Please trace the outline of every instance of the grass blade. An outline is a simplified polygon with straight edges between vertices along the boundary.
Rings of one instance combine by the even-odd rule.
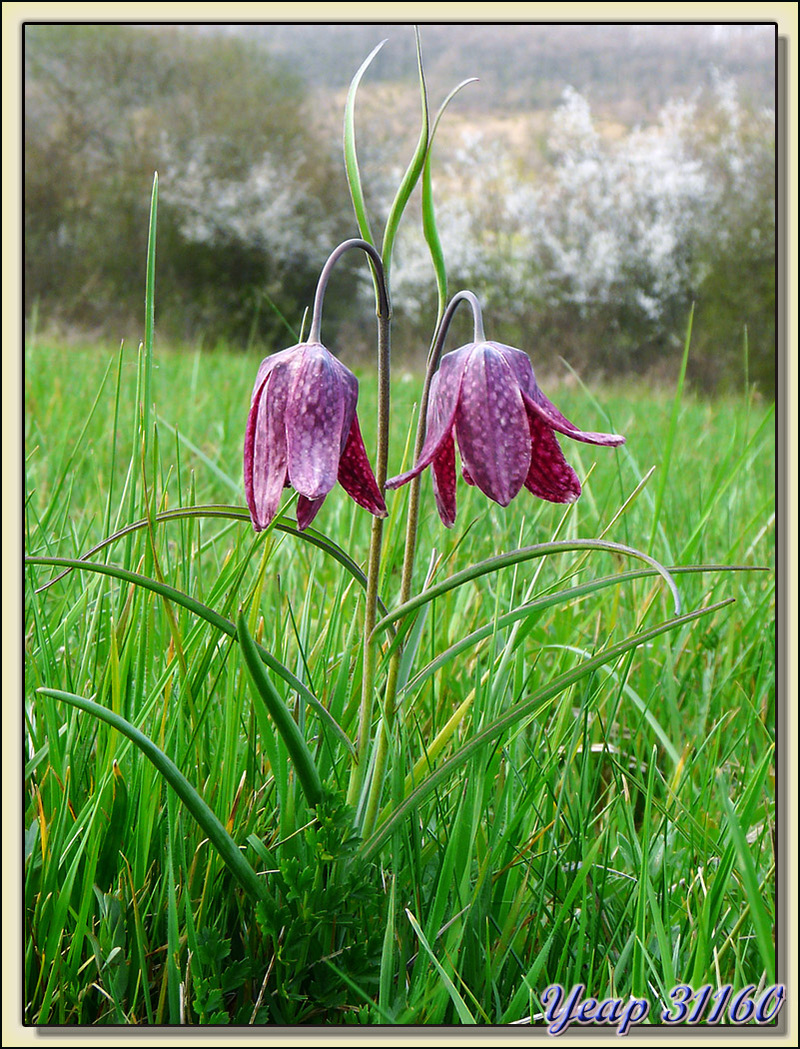
[[[718,778],[719,794],[725,813],[732,842],[737,856],[739,869],[747,896],[760,955],[767,975],[767,984],[775,984],[775,944],[773,936],[774,921],[769,916],[763,902],[762,890],[747,840],[746,836],[729,796],[729,787],[721,774]]]
[[[116,566],[63,558],[25,557],[26,564],[47,564],[55,566],[66,566],[106,574],[160,594],[164,598],[175,602],[206,621],[233,639],[237,637],[236,627],[233,623],[196,599],[168,584]],[[305,684],[261,646],[257,646],[261,661],[280,677],[320,714],[323,724],[332,729],[339,739],[354,753],[353,743],[324,706]]]
[[[651,534],[647,552],[651,553],[654,548],[665,491],[669,474],[669,469],[675,438],[690,348],[694,308],[692,304],[688,322],[683,354],[680,369],[664,451],[662,467],[659,477],[656,491]]]
[[[322,784],[312,756],[296,722],[265,672],[257,647],[247,628],[245,615],[241,612],[237,621],[237,636],[247,668],[257,693],[271,715],[292,759],[297,775],[310,806],[315,807],[322,797]]]
[[[295,523],[276,517],[271,526],[322,550],[342,565],[362,587],[366,588],[367,579],[365,574],[354,560],[337,544],[323,533],[310,527],[301,531]],[[183,507],[157,513],[153,518],[153,523],[204,517],[250,521],[249,510],[244,507],[222,504],[210,504],[199,506]],[[142,519],[124,527],[91,548],[77,560],[83,562],[126,535],[149,526],[149,519]],[[35,593],[41,593],[70,572],[70,568],[58,574],[36,589]],[[385,615],[388,610],[378,597],[378,606]]]
[[[157,171],[154,175],[151,197],[147,253],[145,308],[144,369],[144,401],[143,418],[145,458],[149,444],[149,437],[151,425],[153,400],[152,391],[152,382],[154,343],[155,280],[156,238],[158,194],[158,176]]]
[[[654,570],[642,569],[604,577],[541,597],[514,608],[460,639],[418,671],[413,679],[399,690],[408,695],[416,690],[429,678],[455,657],[506,626],[566,601],[570,601],[614,585],[659,574]],[[688,567],[670,567],[668,571],[672,574],[707,571],[725,571],[752,570],[747,567],[733,566],[692,566]]]
[[[397,807],[362,846],[361,851],[365,858],[371,857],[405,816],[412,811],[437,787],[482,747],[492,742],[504,731],[527,716],[536,714],[547,706],[552,698],[599,667],[666,632],[716,611],[733,603],[732,598],[666,621],[648,630],[632,636],[565,673],[558,676],[547,685],[538,690],[521,703],[516,704],[476,734],[453,755],[444,762]]]
[[[43,687],[37,691],[69,704],[103,721],[123,734],[140,749],[174,790],[201,827],[241,886],[253,899],[267,901],[269,897],[266,889],[220,821],[171,759],[146,736],[124,718],[90,700],[72,693]]]
[[[462,1023],[474,1025],[476,1021],[453,983],[451,978],[436,957],[425,936],[418,922],[410,910],[406,907],[405,912],[419,940],[435,967],[450,997]]]

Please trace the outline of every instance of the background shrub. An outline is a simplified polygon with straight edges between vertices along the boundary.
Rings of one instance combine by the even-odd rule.
[[[25,39],[26,78],[25,163],[25,304],[28,317],[36,304],[40,314],[87,329],[120,334],[140,317],[150,189],[155,169],[160,175],[158,266],[160,332],[170,338],[205,343],[221,340],[269,342],[285,326],[270,305],[270,298],[280,299],[282,311],[296,321],[313,292],[320,255],[342,233],[344,200],[327,147],[318,145],[302,81],[246,39],[212,35],[194,36],[163,26],[156,32],[124,26],[57,25],[27,27]]]

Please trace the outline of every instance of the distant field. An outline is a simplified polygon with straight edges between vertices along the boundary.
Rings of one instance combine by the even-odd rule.
[[[236,645],[186,608],[113,577],[80,570],[37,595],[54,568],[31,564],[26,575],[25,1021],[32,1024],[273,1023],[510,1023],[541,1015],[539,994],[549,983],[584,984],[595,997],[636,995],[663,1004],[678,983],[768,987],[781,979],[774,962],[774,409],[752,396],[712,400],[683,395],[673,430],[674,391],[631,385],[587,390],[573,380],[545,391],[579,427],[623,433],[628,443],[616,452],[561,439],[562,449],[585,483],[581,500],[568,510],[521,493],[505,511],[459,479],[457,526],[447,532],[436,517],[429,476],[424,476],[416,587],[420,588],[437,552],[436,582],[491,555],[551,540],[603,538],[647,552],[666,566],[734,566],[766,569],[675,574],[685,613],[734,597],[736,602],[661,634],[541,701],[457,767],[458,748],[581,661],[675,614],[669,591],[652,573],[543,607],[534,615],[513,619],[522,603],[643,565],[610,553],[566,551],[481,577],[436,599],[414,637],[401,732],[382,812],[385,819],[432,768],[443,769],[435,790],[398,822],[347,896],[347,867],[330,866],[279,739],[254,708]],[[180,506],[243,503],[240,448],[257,359],[244,353],[156,353],[153,384],[157,434],[143,461],[136,439],[137,351],[37,345],[25,355],[26,555],[75,558],[125,524]],[[336,560],[284,533],[255,540],[248,522],[187,517],[132,532],[92,557],[168,583],[231,619],[242,602],[251,609],[261,643],[314,692],[351,740],[357,735],[360,655],[353,637],[363,609],[360,587]],[[287,881],[283,934],[255,913],[192,818],[140,753],[117,733],[60,701],[53,690],[90,698],[127,718],[169,753],[259,872],[279,867]],[[336,486],[314,524],[362,566],[366,557],[370,519]],[[312,709],[283,690],[328,784],[345,784],[350,756]],[[407,494],[388,493],[382,599],[396,605]],[[396,372],[389,473],[401,471],[420,378]],[[375,429],[374,376],[362,372],[358,412],[371,456]],[[431,661],[488,623],[484,638],[430,672]]]

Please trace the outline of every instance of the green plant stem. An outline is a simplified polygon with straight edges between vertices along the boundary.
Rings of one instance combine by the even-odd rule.
[[[390,338],[391,308],[385,274],[386,261],[372,244],[363,239],[353,238],[342,243],[331,253],[322,270],[318,281],[313,308],[309,342],[320,341],[322,309],[326,287],[333,268],[341,255],[351,248],[357,247],[364,251],[370,260],[376,289],[376,310],[378,322],[378,399],[377,422],[376,479],[381,494],[385,491],[388,459],[390,392]],[[377,618],[378,594],[383,528],[383,519],[374,516],[372,524],[367,575],[361,707],[356,758],[352,772],[348,792],[348,803],[356,805],[363,781],[365,758],[369,747],[375,674],[377,640],[371,637]]]
[[[373,517],[368,561],[363,651],[362,691],[355,765],[352,769],[347,798],[349,804],[356,807],[364,778],[365,768],[371,733],[377,647],[377,638],[371,636],[377,620],[378,589],[383,531],[383,518]],[[388,458],[390,394],[390,331],[391,311],[388,297],[378,303],[378,387],[376,481],[381,492],[385,492]]]
[[[376,295],[378,319],[385,317],[388,323],[391,314],[382,260],[380,254],[374,246],[365,240],[357,238],[351,238],[336,247],[326,261],[318,279],[313,306],[309,342],[321,342],[321,324],[324,296],[331,273],[336,263],[345,252],[352,248],[359,248],[367,254],[372,265],[377,290]],[[380,348],[379,350],[379,379],[381,371]]]
[[[378,739],[373,776],[363,826],[365,837],[372,832],[377,815],[382,790],[390,739],[394,725],[397,684],[403,645],[397,645],[388,667],[381,732]],[[452,298],[435,333],[428,361],[421,400],[414,452],[414,462],[420,457],[426,434],[426,421],[431,382],[439,364],[446,335],[458,304],[463,301],[469,302],[473,312],[474,342],[485,341],[485,336],[480,303],[471,291],[461,291]],[[407,602],[411,595],[418,526],[420,476],[411,481],[410,488],[401,588],[400,604]],[[372,671],[374,675],[374,638],[370,644],[365,636],[365,680],[366,676],[366,652],[372,651]],[[383,486],[385,475],[378,483]]]

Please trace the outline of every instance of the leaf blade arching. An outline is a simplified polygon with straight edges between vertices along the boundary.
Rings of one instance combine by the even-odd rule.
[[[360,82],[375,57],[388,40],[383,40],[372,50],[357,71],[351,82],[346,100],[344,118],[344,161],[349,190],[359,230],[362,238],[374,247],[374,241],[368,217],[358,163],[355,139],[355,101]]]
[[[474,735],[435,770],[405,798],[361,846],[360,853],[366,860],[373,856],[404,816],[415,808],[457,768],[461,766],[481,747],[491,742],[513,723],[521,718],[536,714],[537,710],[544,709],[553,697],[599,667],[666,632],[734,603],[733,597],[666,621],[646,631],[630,636],[607,650],[554,679],[542,688],[537,690],[523,702],[516,704]]]
[[[264,884],[259,881],[255,872],[221,822],[173,761],[143,733],[120,715],[82,696],[52,688],[40,688],[40,692],[65,702],[106,723],[124,735],[140,749],[169,784],[194,817],[240,884],[254,899],[270,903],[271,899]]]
[[[74,568],[109,575],[157,593],[164,598],[175,602],[201,618],[231,638],[236,638],[236,628],[233,623],[196,599],[168,584],[117,566],[62,558],[26,557],[25,563]],[[261,646],[257,645],[259,656],[262,662],[280,677],[321,715],[321,723],[332,730],[352,755],[355,751],[354,746],[347,735],[320,701],[302,681]]]

